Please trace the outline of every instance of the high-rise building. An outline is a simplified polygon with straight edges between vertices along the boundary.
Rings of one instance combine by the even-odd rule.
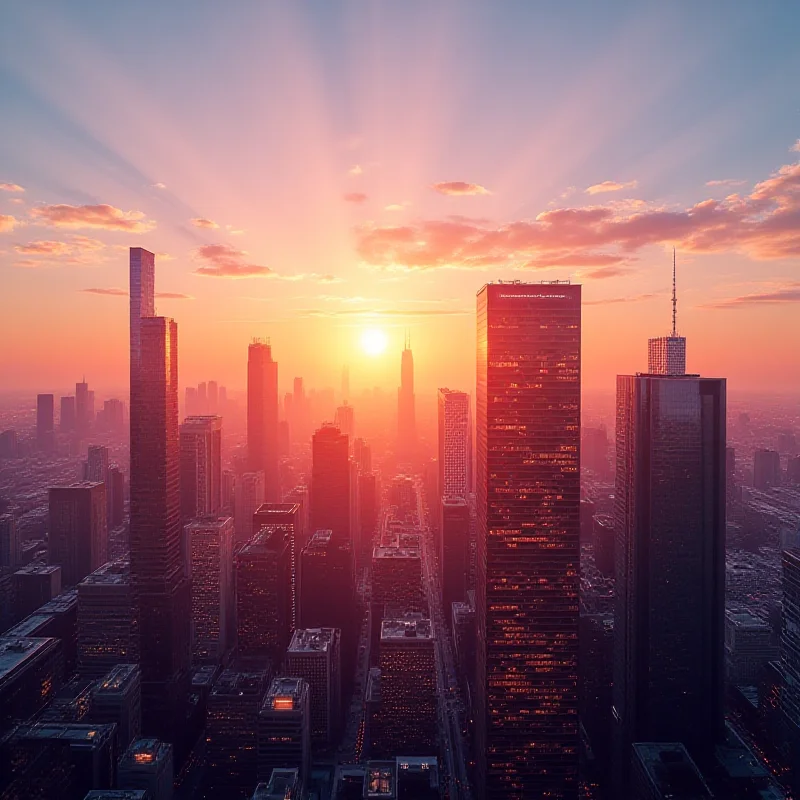
[[[401,358],[401,384],[398,390],[398,431],[397,454],[400,461],[412,461],[416,453],[417,438],[416,428],[413,355],[410,344],[410,336],[406,336],[404,347]]]
[[[238,647],[240,663],[262,668],[267,664],[278,665],[283,657],[292,633],[291,600],[290,526],[275,525],[261,529],[235,556]]]
[[[107,559],[108,534],[107,530],[105,484],[86,481],[66,486],[49,488],[49,511],[48,562],[62,566],[62,586],[73,586],[104,563]]]
[[[59,428],[62,433],[74,431],[76,420],[75,396],[62,396],[60,400],[60,409]]]
[[[216,381],[209,381],[207,387],[208,414],[217,415],[219,411],[218,385]]]
[[[36,437],[38,448],[45,452],[49,452],[53,450],[55,442],[54,437],[54,396],[51,394],[38,394],[37,399]]]
[[[681,742],[701,763],[723,736],[724,658],[726,411],[726,381],[676,373],[617,376],[615,527],[616,591],[613,699],[615,792],[622,797],[630,784],[627,773],[633,742]]]
[[[492,283],[481,289],[477,298],[477,576],[476,599],[477,639],[476,713],[477,793],[482,800],[545,797],[572,800],[578,797],[578,624],[579,620],[580,390],[581,286],[558,283],[528,284],[515,281]]]
[[[13,590],[15,601],[17,619],[23,618],[37,610],[43,605],[60,594],[62,583],[62,569],[60,565],[28,564],[14,573]]]
[[[87,455],[87,460],[84,465],[84,480],[103,483],[105,487],[107,526],[110,530],[113,510],[112,505],[112,489],[110,477],[109,458],[109,451],[107,447],[96,445],[89,445]]]
[[[312,743],[321,744],[333,744],[341,723],[341,632],[334,628],[296,629],[286,655],[286,667],[288,674],[302,678],[308,683],[310,692],[310,718]]]
[[[88,715],[88,721],[103,724],[116,724],[117,753],[124,753],[132,742],[140,737],[141,729],[141,677],[138,664],[119,664],[114,667],[95,684],[92,693],[91,709]]]
[[[353,407],[346,402],[341,406],[337,407],[335,415],[334,423],[339,429],[342,434],[348,437],[348,441],[352,441],[354,435],[355,429],[354,411]]]
[[[20,553],[20,547],[18,529],[15,515],[11,513],[0,515],[0,569],[5,568],[14,567],[19,563]]]
[[[130,323],[130,367],[132,380],[139,367],[141,356],[141,319],[155,317],[155,254],[139,247],[132,247],[129,254],[130,260],[130,282],[129,301]]]
[[[441,502],[440,540],[441,544],[440,552],[441,584],[443,607],[447,613],[454,602],[465,601],[467,588],[467,576],[469,569],[469,540],[470,518],[469,507],[465,498],[443,496]]]
[[[124,488],[124,475],[119,467],[111,467],[109,473],[111,488],[111,506],[112,510],[109,524],[109,528],[116,527],[122,524],[124,517],[124,507],[125,503]]]
[[[130,552],[131,576],[137,601],[142,679],[143,733],[167,741],[175,741],[176,727],[183,718],[183,703],[187,691],[190,654],[190,595],[185,556],[182,552],[182,530],[180,514],[180,463],[178,405],[177,325],[174,321],[159,316],[139,319],[135,327],[139,342],[132,360],[130,419]],[[135,277],[132,268],[131,282],[133,298]]]
[[[102,412],[98,412],[97,422],[99,426],[108,431],[121,432],[124,427],[124,404],[121,400],[112,398],[104,401]]]
[[[118,762],[117,787],[124,789],[145,789],[152,800],[172,800],[174,775],[173,756],[173,749],[171,745],[151,738],[144,738],[133,741]]]
[[[782,552],[783,593],[783,608],[780,643],[780,660],[784,678],[780,699],[781,710],[793,734],[792,739],[793,756],[797,754],[800,741],[800,549],[790,548]]]
[[[263,471],[265,478],[265,500],[272,502],[280,501],[280,493],[278,465],[278,364],[272,358],[271,346],[268,341],[253,340],[248,349],[248,382],[247,423],[248,455],[250,470],[254,472]]]
[[[87,383],[85,379],[81,382],[76,383],[75,397],[76,427],[79,433],[86,433],[92,421],[93,411],[92,405],[90,402],[90,392]]]
[[[310,695],[308,683],[300,677],[275,677],[271,684],[259,713],[258,726],[258,776],[261,781],[268,781],[274,769],[298,769],[302,783],[307,784],[310,767]]]
[[[371,449],[368,443],[362,438],[356,438],[353,442],[353,457],[358,466],[359,470],[362,474],[372,473],[372,464]]]
[[[108,562],[84,578],[78,585],[78,665],[81,675],[92,677],[101,677],[118,664],[135,663],[139,660],[138,628],[135,601],[128,561]]]
[[[299,769],[282,769],[278,768],[273,770],[272,774],[268,782],[259,782],[250,800],[298,800],[302,795],[302,786]]]
[[[199,516],[217,515],[222,508],[221,482],[221,454],[222,420],[219,416],[194,417],[186,417],[180,428],[180,475],[181,515],[184,522]]]
[[[686,375],[686,338],[677,334],[677,305],[676,282],[676,263],[675,250],[673,250],[673,280],[672,303],[672,329],[670,335],[648,339],[648,374],[655,375]]]
[[[733,686],[757,686],[760,681],[762,671],[768,662],[777,660],[779,656],[778,647],[773,643],[772,628],[768,623],[749,612],[727,610],[725,622],[725,653],[726,681]]]
[[[359,520],[360,530],[358,539],[354,544],[360,559],[371,554],[374,541],[374,535],[378,524],[379,496],[377,477],[374,473],[361,472],[358,476]]]
[[[402,617],[382,620],[379,663],[381,678],[381,715],[387,724],[383,725],[381,748],[385,754],[426,755],[438,752],[437,735],[437,702],[434,636],[430,620],[419,614],[409,614]]]
[[[701,773],[682,744],[678,742],[668,743],[653,743],[648,742],[634,744],[632,750],[632,783],[630,795],[631,800],[672,800],[676,798],[685,798],[689,800],[709,800],[713,797]]]
[[[465,499],[471,490],[471,430],[470,397],[464,392],[441,388],[438,392],[438,443],[439,497],[459,497]]]
[[[754,479],[753,484],[756,489],[762,490],[766,490],[772,487],[779,486],[781,482],[781,472],[780,455],[777,451],[766,449],[757,449],[754,454]]]
[[[233,551],[234,547],[234,531],[233,518],[209,516],[196,519],[186,526],[191,562],[192,587],[191,598],[193,660],[197,663],[221,663],[225,655],[233,645],[235,632]]]
[[[312,477],[310,491],[311,508],[310,513],[311,530],[331,530],[334,539],[350,540],[351,522],[351,502],[350,469],[348,457],[348,437],[340,432],[336,426],[325,425],[314,433],[312,441]]]
[[[234,485],[235,504],[235,541],[237,546],[248,542],[257,531],[253,528],[253,520],[255,512],[265,501],[264,472],[255,472],[253,473],[246,473],[238,477]]]

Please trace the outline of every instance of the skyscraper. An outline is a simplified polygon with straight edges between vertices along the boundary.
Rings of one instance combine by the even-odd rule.
[[[470,398],[468,393],[442,388],[438,392],[438,445],[439,497],[466,498],[471,489],[471,431]]]
[[[141,319],[155,316],[155,254],[139,247],[131,247],[130,252],[130,283],[129,300],[130,322],[130,364],[132,384],[135,371],[138,370],[141,356]]]
[[[54,446],[54,396],[51,394],[39,394],[37,397],[37,416],[36,431],[37,445],[39,449],[45,452],[51,452]]]
[[[681,742],[701,763],[723,734],[724,650],[726,381],[674,373],[617,376],[617,390],[615,524],[616,591],[613,705],[616,793],[621,797],[627,789],[633,742]]]
[[[335,417],[335,424],[343,435],[347,436],[350,441],[354,435],[355,426],[354,415],[354,408],[346,402],[341,406],[337,407]]]
[[[184,522],[199,516],[215,515],[220,512],[222,506],[221,483],[221,453],[222,419],[216,415],[203,417],[187,417],[180,427],[180,473],[181,515]]]
[[[442,598],[446,619],[450,618],[452,602],[462,602],[466,599],[467,579],[469,568],[469,526],[470,520],[469,507],[465,498],[444,496],[441,501],[440,548],[440,557]]]
[[[478,353],[477,364],[477,471],[478,559],[476,601],[477,635],[476,738],[478,798],[512,800],[543,797],[573,800],[578,797],[578,687],[580,443],[580,376],[581,286],[560,283],[528,284],[514,281],[489,284],[477,296]]]
[[[413,356],[410,345],[410,336],[406,336],[404,347],[401,358],[401,385],[398,391],[398,435],[397,454],[400,461],[412,460],[416,453],[416,431]]]
[[[112,490],[109,465],[109,451],[107,447],[96,445],[89,445],[87,455],[87,460],[84,466],[84,479],[95,482],[101,482],[105,485],[107,526],[110,530],[112,526]]]
[[[755,488],[764,491],[772,487],[779,486],[781,482],[781,472],[780,455],[777,451],[766,449],[757,449],[754,453],[754,477],[753,484]]]
[[[60,413],[59,426],[62,433],[74,431],[75,425],[75,396],[62,396],[60,400]]]
[[[264,473],[261,471],[253,473],[246,473],[238,477],[235,483],[234,492],[235,540],[237,545],[247,543],[257,531],[253,527],[254,514],[265,501]]]
[[[190,607],[189,582],[181,552],[182,531],[180,513],[180,468],[178,402],[177,324],[172,320],[161,317],[147,317],[132,322],[132,356],[130,422],[131,475],[130,480],[130,556],[132,580],[137,599],[142,678],[142,713],[144,734],[175,742],[176,728],[183,716],[182,702],[188,683],[190,639]],[[132,257],[131,296],[135,293],[134,261]],[[133,348],[135,327],[137,341]]]
[[[20,554],[20,546],[16,517],[11,513],[0,515],[0,570],[3,568],[15,567],[19,562]]]
[[[88,383],[84,380],[81,382],[76,383],[75,399],[76,421],[76,426],[79,433],[86,433],[90,424],[90,403]]]
[[[331,530],[334,540],[346,539],[350,540],[351,526],[351,502],[350,469],[348,458],[348,439],[336,426],[325,425],[314,433],[312,441],[312,467],[310,524],[312,530]]]
[[[248,375],[247,428],[248,455],[251,472],[263,471],[265,478],[265,500],[273,502],[280,501],[280,492],[278,468],[278,364],[272,358],[271,347],[268,341],[253,340],[248,349]]]
[[[678,335],[677,330],[677,310],[675,250],[673,248],[673,281],[672,304],[672,329],[670,334],[666,336],[648,339],[648,373],[656,375],[684,375],[686,371],[686,338]]]

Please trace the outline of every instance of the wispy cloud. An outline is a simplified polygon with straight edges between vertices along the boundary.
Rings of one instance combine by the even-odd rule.
[[[175,292],[156,292],[154,296],[158,299],[187,300],[195,299],[193,296],[188,294]]]
[[[0,183],[0,191],[10,192],[15,193],[20,193],[26,191],[23,187],[15,183]]]
[[[614,278],[629,274],[631,272],[630,268],[614,265],[610,266],[600,267],[595,269],[583,270],[580,273],[580,278],[585,279],[594,280]]]
[[[19,224],[17,219],[13,216],[9,215],[0,215],[0,233],[13,231],[12,230]]]
[[[343,194],[344,201],[351,203],[357,204],[361,204],[365,202],[368,198],[366,194],[362,192],[351,192]]]
[[[245,233],[245,231],[241,229],[237,229],[232,225],[229,224],[225,226],[228,234],[233,236],[237,235],[241,235]]]
[[[103,288],[105,287],[92,287],[78,290],[81,292],[105,296],[112,296],[127,297],[129,293],[128,290],[115,287]],[[188,294],[173,292],[156,292],[154,296],[158,299],[188,300],[195,298]]]
[[[209,219],[205,218],[191,218],[190,223],[195,227],[203,229],[219,229],[219,224]]]
[[[800,282],[791,282],[780,287],[767,291],[737,296],[709,302],[700,307],[707,309],[738,309],[755,306],[789,304],[800,303]]]
[[[363,174],[363,169],[360,164],[355,164],[348,170],[348,174],[352,176],[359,176]]]
[[[458,196],[487,195],[491,193],[481,185],[462,181],[448,181],[431,184],[431,188],[438,193],[450,196]]]
[[[274,271],[268,267],[252,263],[247,258],[247,252],[226,244],[210,244],[199,247],[194,253],[194,258],[202,264],[195,270],[195,274],[212,277],[237,278],[268,277],[273,275]]]
[[[746,180],[734,179],[720,179],[707,181],[705,185],[709,187],[738,187],[746,184]]]
[[[137,211],[123,211],[113,206],[105,204],[76,206],[64,204],[38,206],[31,209],[29,214],[35,223],[53,227],[78,229],[82,228],[101,229],[112,231],[123,231],[129,233],[142,233],[152,230],[156,225],[155,221],[147,219],[144,213]]]
[[[798,139],[790,149],[793,152],[800,152],[800,139]]]
[[[160,190],[164,190],[167,188],[165,184],[161,182],[157,182],[157,183],[152,184],[152,187]]]
[[[623,190],[636,188],[638,184],[636,180],[623,183],[607,180],[590,186],[585,189],[585,193],[592,195],[603,193],[615,192]]]
[[[659,293],[645,293],[637,295],[625,297],[618,297],[590,300],[583,300],[581,305],[609,305],[639,302],[653,299],[660,296]]]
[[[104,260],[103,253],[106,247],[104,243],[96,239],[81,235],[70,235],[67,240],[36,240],[23,244],[14,245],[14,251],[20,255],[36,257],[37,260],[27,259],[16,264],[19,266],[29,267],[36,266],[75,265],[91,265],[100,263]]]

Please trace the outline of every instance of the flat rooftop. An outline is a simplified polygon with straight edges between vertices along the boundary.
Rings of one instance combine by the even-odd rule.
[[[421,556],[421,552],[419,549],[395,547],[391,546],[376,546],[373,551],[373,557],[376,559],[419,559]]]
[[[15,575],[26,576],[24,575],[49,576],[56,572],[60,572],[61,568],[60,565],[38,564],[29,564],[22,567],[15,572]]]
[[[258,517],[271,515],[278,516],[295,513],[299,510],[299,503],[264,503],[259,506],[255,513]]]
[[[299,782],[299,769],[289,769],[275,768],[272,772],[269,782],[266,786],[264,796],[265,800],[284,800],[287,798],[294,798]],[[257,793],[254,797],[258,797]]]
[[[304,693],[307,689],[307,685],[303,678],[281,676],[273,679],[266,696],[264,706],[270,709],[277,710],[290,710],[294,709]]]
[[[21,673],[28,664],[59,646],[61,640],[54,638],[14,637],[4,636],[0,638],[0,685],[5,682],[14,678],[17,674]]]
[[[79,586],[113,585],[126,585],[130,583],[130,564],[125,560],[107,562],[96,570],[85,577],[79,584]]]
[[[142,789],[102,789],[98,790],[90,790],[85,796],[84,800],[146,800],[149,796],[146,790]]]
[[[288,649],[288,653],[327,652],[332,645],[335,629],[331,628],[313,628],[309,629],[297,629],[294,634]]]
[[[309,541],[309,545],[326,545],[332,540],[332,530],[328,529],[321,529],[314,532]]]
[[[141,738],[134,741],[125,752],[119,761],[119,766],[143,765],[162,762],[171,758],[172,745],[153,738]]]
[[[27,617],[6,632],[3,637],[35,637],[43,628],[51,623],[53,619],[53,615],[36,612]]]
[[[227,525],[233,526],[234,522],[232,516],[220,515],[207,515],[195,519],[184,526],[184,530],[194,531],[217,530],[224,528]]]
[[[426,618],[421,615],[410,615],[399,618],[383,619],[381,627],[381,640],[403,640],[416,639],[429,640],[433,639],[433,632],[430,619]]]
[[[100,747],[114,736],[116,728],[115,724],[58,723],[46,722],[30,725],[23,725],[16,730],[13,736],[28,740],[51,740],[65,741],[76,745],[87,744]]]
[[[396,761],[370,761],[366,763],[364,786],[364,798],[380,798],[384,800],[390,800],[396,797],[396,786],[397,782],[396,767]]]
[[[213,685],[212,696],[249,696],[258,695],[262,692],[267,673],[262,671],[254,671],[248,672],[232,670],[224,670]]]
[[[115,694],[123,692],[133,683],[140,674],[140,670],[137,664],[117,664],[97,683],[96,690],[97,694]]]
[[[36,613],[57,615],[70,612],[77,607],[78,593],[77,588],[71,588],[63,592],[41,606]]]
[[[652,784],[671,800],[704,800],[712,796],[702,776],[683,745],[679,743],[633,743],[634,752],[643,766],[646,774]]]
[[[53,486],[49,487],[49,491],[57,491],[79,489],[90,489],[97,486],[104,485],[102,481],[83,480],[77,481],[67,484]]]
[[[726,619],[729,620],[738,627],[749,628],[763,630],[770,629],[766,622],[747,611],[741,611],[726,611]]]

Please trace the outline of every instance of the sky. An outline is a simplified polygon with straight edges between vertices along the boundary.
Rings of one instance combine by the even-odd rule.
[[[729,379],[730,391],[798,392],[800,382],[800,7],[790,3],[673,3],[504,1],[213,2],[186,0],[114,3],[6,2],[0,12],[0,342],[0,382],[5,390],[59,390],[84,376],[98,389],[125,387],[128,365],[127,258],[130,245],[156,251],[157,311],[178,320],[181,384],[214,379],[233,388],[245,386],[247,343],[254,337],[270,337],[283,389],[299,374],[312,386],[336,385],[346,363],[353,389],[397,386],[403,337],[412,336],[418,391],[474,387],[476,291],[489,280],[570,280],[583,284],[583,384],[587,389],[613,391],[615,375],[646,368],[646,338],[669,332],[672,248],[677,249],[680,332],[688,337],[688,369]],[[387,336],[387,350],[372,356],[360,345],[365,329]]]

